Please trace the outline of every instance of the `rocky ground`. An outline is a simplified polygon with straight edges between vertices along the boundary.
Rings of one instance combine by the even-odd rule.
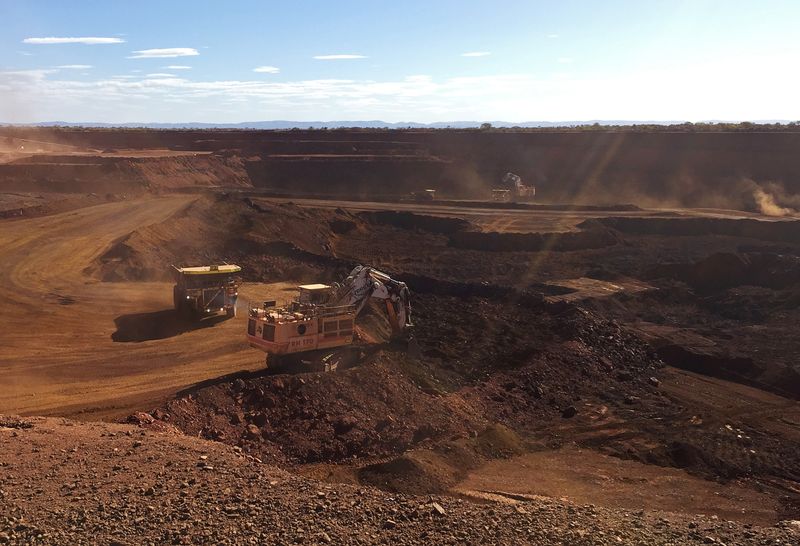
[[[591,505],[576,505],[559,500],[521,496],[498,504],[477,504],[450,497],[397,495],[363,487],[322,484],[287,473],[242,453],[241,449],[186,436],[167,428],[159,432],[134,426],[99,423],[84,424],[61,419],[0,417],[0,543],[11,544],[394,544],[699,544],[796,544],[800,537],[800,522],[784,521],[773,527],[759,527],[709,518],[655,512],[610,510]]]

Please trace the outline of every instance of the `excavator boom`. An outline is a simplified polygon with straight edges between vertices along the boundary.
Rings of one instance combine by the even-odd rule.
[[[406,284],[391,278],[388,274],[368,266],[359,265],[354,268],[341,284],[334,285],[336,291],[331,301],[335,305],[355,305],[358,315],[371,298],[383,300],[386,302],[387,314],[395,332],[400,331],[412,325],[411,318],[410,292]]]

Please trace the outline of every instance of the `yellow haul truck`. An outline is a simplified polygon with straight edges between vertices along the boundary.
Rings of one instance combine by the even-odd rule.
[[[238,265],[228,264],[195,267],[180,267],[172,266],[176,284],[173,289],[174,306],[177,312],[186,318],[200,318],[223,312],[231,318],[236,316],[236,305],[238,296],[239,278],[237,274],[242,270]]]

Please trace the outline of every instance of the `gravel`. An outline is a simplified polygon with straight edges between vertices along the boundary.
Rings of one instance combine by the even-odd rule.
[[[675,544],[798,544],[800,533],[795,522],[784,522],[774,527],[759,527],[697,516],[615,510],[545,498],[496,504],[477,504],[453,497],[391,495],[371,488],[324,484],[297,476],[263,463],[233,447],[173,433],[157,433],[126,425],[99,423],[76,423],[61,419],[31,418],[32,428],[0,428],[0,544],[390,544]]]

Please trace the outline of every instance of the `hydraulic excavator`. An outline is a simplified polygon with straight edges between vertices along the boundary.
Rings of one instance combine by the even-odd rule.
[[[382,301],[394,338],[412,326],[411,317],[410,292],[405,283],[392,279],[389,275],[371,267],[359,265],[355,267],[341,283],[302,285],[298,287],[299,295],[287,305],[277,306],[275,301],[265,301],[262,307],[251,307],[248,318],[247,337],[250,346],[266,352],[267,367],[284,369],[302,362],[328,371],[336,368],[344,355],[350,356],[352,352],[344,351],[358,339],[355,332],[356,320],[371,300]]]

